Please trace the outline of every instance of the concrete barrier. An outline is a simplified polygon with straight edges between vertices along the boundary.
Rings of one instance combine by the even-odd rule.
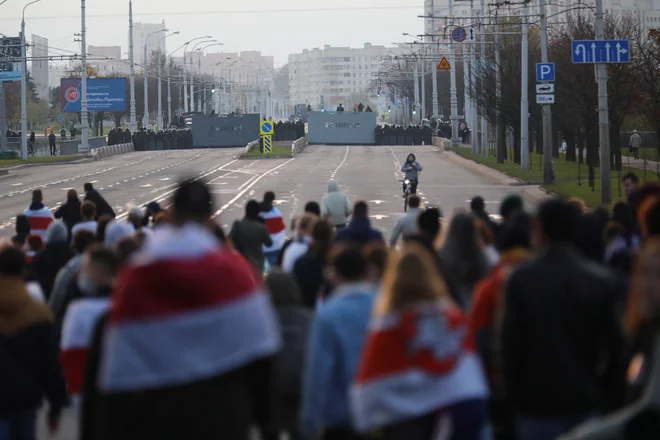
[[[99,160],[103,158],[110,157],[115,155],[122,154],[135,151],[132,143],[128,143],[126,144],[119,144],[111,146],[107,146],[99,148],[90,149],[91,154],[94,160]]]
[[[257,147],[258,148],[260,140],[255,140],[247,144],[244,150],[244,154],[247,154],[253,147]]]
[[[433,145],[444,148],[444,149],[452,147],[451,146],[451,140],[445,138],[439,137],[433,137],[432,140],[433,141]]]
[[[295,155],[300,153],[307,145],[307,140],[305,137],[301,137],[293,142],[291,148],[292,156],[296,156]]]

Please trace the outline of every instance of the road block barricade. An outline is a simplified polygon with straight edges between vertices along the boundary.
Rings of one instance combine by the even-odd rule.
[[[127,153],[135,151],[134,147],[132,143],[127,143],[125,144],[120,144],[98,148],[94,148],[90,150],[91,155],[94,160],[98,160],[116,155]]]

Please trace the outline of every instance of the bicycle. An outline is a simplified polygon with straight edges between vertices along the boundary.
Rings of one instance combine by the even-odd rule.
[[[34,147],[34,142],[28,142],[27,149],[28,156],[32,156],[32,157],[36,156],[36,150]]]
[[[404,208],[404,212],[407,212],[408,204],[408,200],[411,193],[411,191],[412,183],[416,183],[418,181],[412,181],[412,182],[408,179],[402,180],[403,184],[403,188]]]

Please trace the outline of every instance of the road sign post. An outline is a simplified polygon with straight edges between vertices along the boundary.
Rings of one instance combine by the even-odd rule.
[[[578,64],[616,63],[630,63],[630,45],[628,40],[572,40],[572,62]]]
[[[443,57],[437,66],[437,70],[451,70],[451,66],[446,57]]]
[[[271,154],[272,152],[272,136],[268,135],[262,135],[262,139],[263,147],[262,154]]]
[[[536,63],[536,78],[537,82],[555,82],[555,64],[550,62],[548,63]]]

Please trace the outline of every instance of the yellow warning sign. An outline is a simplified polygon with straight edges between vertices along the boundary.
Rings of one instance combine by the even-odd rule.
[[[437,70],[451,70],[451,67],[446,57],[443,57],[440,62],[437,66]]]

